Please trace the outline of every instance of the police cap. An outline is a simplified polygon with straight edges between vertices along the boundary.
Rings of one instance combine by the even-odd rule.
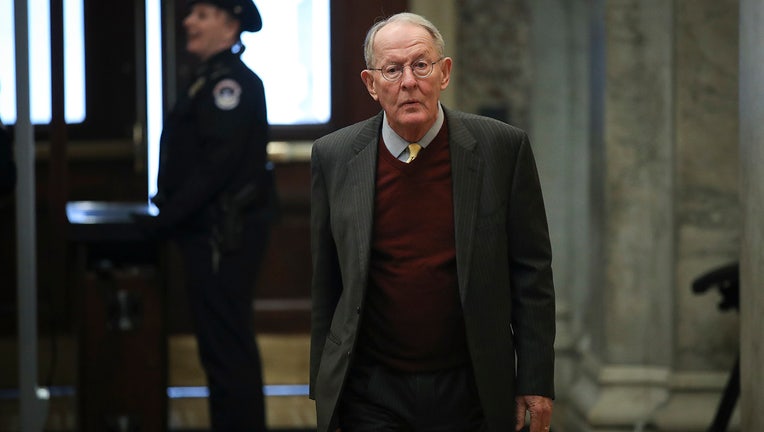
[[[262,28],[262,21],[258,9],[252,0],[188,0],[187,4],[189,8],[197,3],[204,3],[211,4],[229,12],[232,15],[239,20],[241,27],[241,31],[256,32]]]

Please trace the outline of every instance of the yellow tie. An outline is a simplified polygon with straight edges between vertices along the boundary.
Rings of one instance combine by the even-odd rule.
[[[420,144],[416,143],[412,143],[408,145],[409,152],[409,156],[407,160],[406,159],[406,163],[410,163],[411,162],[416,158],[418,153],[421,149],[422,148]]]

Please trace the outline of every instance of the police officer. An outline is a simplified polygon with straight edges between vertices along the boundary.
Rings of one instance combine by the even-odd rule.
[[[272,172],[267,167],[268,128],[263,83],[239,58],[244,48],[239,38],[242,31],[256,32],[262,28],[261,16],[251,0],[190,0],[183,24],[187,35],[187,51],[202,60],[200,69],[166,120],[161,139],[157,194],[152,199],[161,211],[156,218],[136,218],[136,222],[147,232],[173,238],[179,246],[201,360],[208,382],[211,425],[214,431],[265,431],[265,420],[261,363],[253,326],[253,284],[263,257],[269,232],[270,206],[273,197]]]

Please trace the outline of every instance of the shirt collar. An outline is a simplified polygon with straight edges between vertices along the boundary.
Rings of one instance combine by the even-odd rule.
[[[409,142],[400,137],[390,126],[387,121],[387,114],[384,113],[382,125],[382,135],[386,148],[397,158],[407,149]],[[440,130],[444,122],[444,113],[441,105],[439,101],[436,119],[433,125],[418,142],[425,149],[433,140]]]

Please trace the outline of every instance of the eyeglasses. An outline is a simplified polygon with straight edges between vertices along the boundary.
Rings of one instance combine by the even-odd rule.
[[[443,60],[443,56],[440,59],[434,62],[430,62],[423,59],[414,62],[409,65],[394,64],[388,64],[381,68],[370,68],[367,70],[375,71],[379,71],[384,79],[391,82],[395,82],[401,79],[405,68],[409,67],[416,78],[423,79],[428,77],[432,74],[435,64]]]

